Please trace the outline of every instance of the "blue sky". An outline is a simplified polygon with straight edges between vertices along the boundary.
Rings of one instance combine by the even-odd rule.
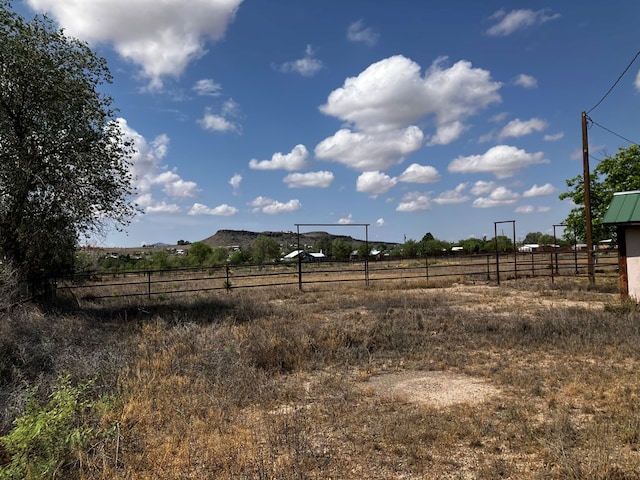
[[[591,168],[603,157],[640,139],[637,129],[640,110],[640,62],[634,64],[602,103],[592,110],[630,63],[640,47],[640,2],[624,0],[571,2],[446,0],[271,0],[22,0],[13,7],[27,17],[45,11],[69,34],[87,41],[107,60],[115,81],[104,89],[113,96],[123,131],[137,145],[132,167],[137,193],[133,200],[145,210],[123,233],[113,231],[89,242],[101,246],[136,246],[146,243],[202,240],[220,229],[296,231],[295,224],[370,224],[368,239],[393,242],[421,238],[427,232],[446,241],[494,235],[494,222],[515,220],[518,240],[533,230],[551,234],[573,205],[558,199],[567,179],[582,173],[580,112],[589,110]],[[305,227],[301,230],[325,230],[364,238],[363,228]],[[499,225],[499,231],[511,236],[511,225]]]

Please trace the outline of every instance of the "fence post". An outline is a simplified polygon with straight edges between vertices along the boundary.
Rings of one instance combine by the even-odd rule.
[[[551,275],[552,283],[554,283],[554,258],[553,253],[550,253],[550,261]]]
[[[491,280],[490,275],[490,255],[488,254],[486,255],[487,265],[487,281],[489,281]]]
[[[531,259],[532,273],[532,277],[535,277],[535,258],[534,253],[532,248],[531,255]]]
[[[151,270],[148,270],[148,284],[147,293],[149,300],[151,297]]]
[[[429,276],[429,272],[428,257],[429,256],[425,255],[425,260],[426,278],[428,282]]]

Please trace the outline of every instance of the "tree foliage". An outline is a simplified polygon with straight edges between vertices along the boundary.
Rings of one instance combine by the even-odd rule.
[[[281,249],[279,243],[274,239],[265,235],[261,235],[256,238],[252,250],[253,261],[256,263],[262,263],[279,259],[281,255]]]
[[[345,260],[349,258],[353,249],[352,244],[340,238],[336,238],[332,243],[331,248],[331,252],[334,259],[341,260]]]
[[[539,232],[530,232],[525,235],[523,242],[526,244],[538,244],[540,239],[543,235],[542,233],[538,231]]]
[[[418,242],[412,239],[408,239],[403,245],[402,252],[403,250],[403,256],[408,258],[412,258],[418,256],[419,251],[419,247]]]
[[[103,229],[112,221],[115,226],[127,225],[136,208],[128,202],[131,180],[128,161],[133,147],[125,141],[111,106],[112,98],[97,91],[100,86],[112,80],[104,59],[98,56],[84,43],[66,36],[45,17],[36,17],[28,22],[12,11],[8,0],[0,0],[0,254],[15,267],[21,280],[26,282],[32,293],[37,293],[45,284],[45,278],[69,272],[73,267],[74,251],[80,237]]]
[[[314,247],[315,252],[322,252],[328,257],[333,257],[332,246],[333,242],[329,236],[325,235],[317,241],[315,242]]]
[[[197,265],[202,265],[212,253],[213,249],[208,245],[202,242],[194,242],[189,249],[188,254]]]
[[[599,163],[590,174],[590,183],[592,222],[592,238],[595,243],[614,236],[614,230],[602,225],[602,219],[610,203],[614,193],[640,189],[640,146],[632,145],[628,147],[620,148],[616,155],[607,157]],[[565,181],[569,190],[559,195],[560,200],[570,199],[575,205],[563,223],[567,225],[564,230],[564,238],[568,240],[572,239],[574,234],[582,240],[586,240],[586,218],[584,204],[584,190],[583,175],[579,175]]]
[[[211,258],[214,264],[222,264],[226,262],[229,257],[229,252],[227,248],[219,246],[212,249]]]

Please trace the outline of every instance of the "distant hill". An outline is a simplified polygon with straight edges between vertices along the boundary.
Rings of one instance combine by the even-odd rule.
[[[285,250],[296,247],[298,240],[297,232],[293,231],[281,232],[266,231],[262,232],[254,232],[242,230],[219,230],[213,235],[201,241],[213,247],[225,247],[238,246],[245,250],[250,250],[258,236],[264,236],[275,239]],[[308,248],[312,247],[318,241],[328,236],[333,241],[340,238],[356,247],[366,242],[362,239],[355,239],[350,236],[344,235],[336,235],[321,231],[315,231],[313,232],[300,232],[300,242],[301,246]],[[387,242],[375,242],[376,245],[381,244],[388,246],[392,246],[397,245]]]

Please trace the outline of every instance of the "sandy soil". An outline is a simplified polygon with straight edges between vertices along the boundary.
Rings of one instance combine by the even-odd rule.
[[[455,404],[462,403],[473,404],[482,402],[491,397],[500,393],[498,389],[486,381],[478,378],[449,372],[437,371],[423,371],[410,370],[398,372],[388,373],[373,376],[363,385],[372,389],[375,394],[403,401],[428,404],[437,407],[444,407]]]

